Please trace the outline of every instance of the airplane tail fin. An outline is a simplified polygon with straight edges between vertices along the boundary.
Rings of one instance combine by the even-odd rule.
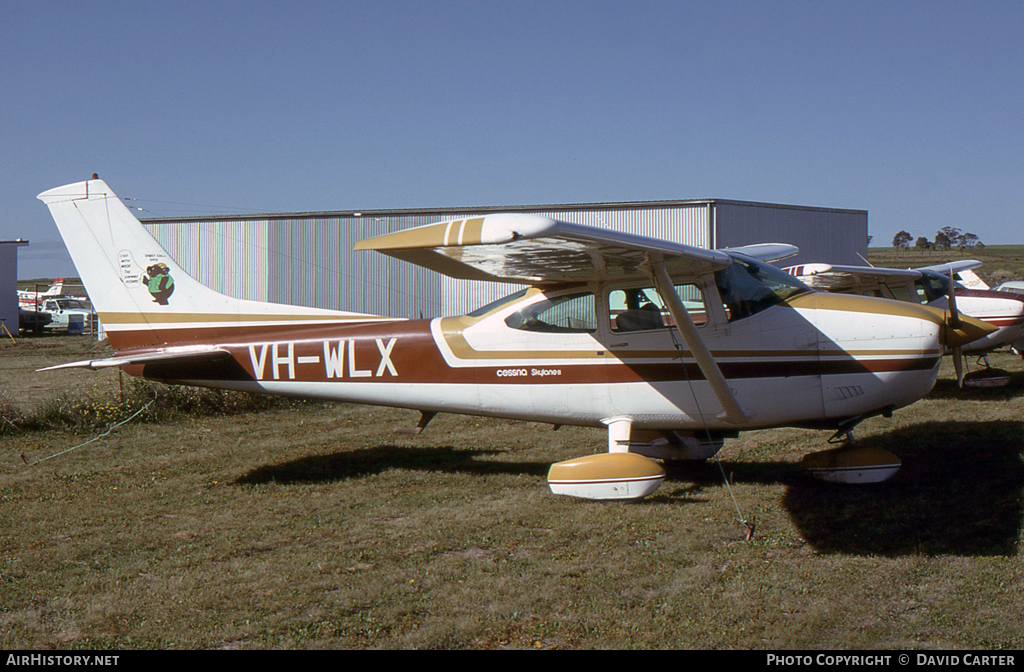
[[[93,179],[48,190],[38,196],[49,208],[112,345],[118,349],[188,343],[228,337],[234,332],[251,331],[254,326],[273,330],[288,326],[388,319],[377,316],[238,299],[218,293],[187,275],[147,231],[103,180]]]

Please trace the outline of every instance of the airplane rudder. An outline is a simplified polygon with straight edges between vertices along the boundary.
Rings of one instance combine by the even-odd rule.
[[[158,305],[166,305],[166,299],[174,290],[174,281],[185,275],[163,248],[112,190],[101,180],[95,179],[49,190],[38,196],[49,208],[97,312],[136,313],[150,312]],[[147,288],[153,304],[146,300]]]

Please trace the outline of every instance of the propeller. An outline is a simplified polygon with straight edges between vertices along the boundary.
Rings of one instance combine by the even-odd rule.
[[[992,324],[967,315],[961,314],[957,306],[955,284],[950,277],[950,284],[947,295],[947,305],[945,309],[933,308],[935,317],[942,320],[942,327],[940,333],[940,341],[946,350],[952,353],[955,372],[957,377],[958,385],[962,387],[964,378],[962,350],[963,346],[997,331],[998,327]]]
[[[949,328],[954,330],[961,329],[962,321],[956,304],[955,295],[955,284],[952,268],[950,268],[949,275],[950,280],[948,298],[948,307],[949,315],[946,321]],[[962,388],[964,379],[962,349],[961,344],[958,339],[953,346],[952,350],[953,364],[959,388]]]

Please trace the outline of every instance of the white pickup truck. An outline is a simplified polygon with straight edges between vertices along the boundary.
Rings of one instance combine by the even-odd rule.
[[[50,313],[52,317],[52,321],[44,327],[48,330],[61,331],[67,331],[73,319],[77,322],[80,318],[83,331],[87,331],[91,328],[94,315],[92,309],[86,304],[76,299],[60,298],[47,298],[40,303],[40,310]]]

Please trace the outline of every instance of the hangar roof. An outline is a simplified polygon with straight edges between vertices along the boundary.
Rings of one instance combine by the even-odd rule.
[[[693,206],[716,204],[824,212],[866,214],[866,210],[794,205],[712,198],[707,199],[666,200],[561,204],[485,206],[465,206],[397,209],[367,209],[237,214],[221,214],[144,218],[143,222],[234,221],[256,219],[281,219],[379,216],[401,216],[467,214],[498,212],[521,212],[599,210]]]

